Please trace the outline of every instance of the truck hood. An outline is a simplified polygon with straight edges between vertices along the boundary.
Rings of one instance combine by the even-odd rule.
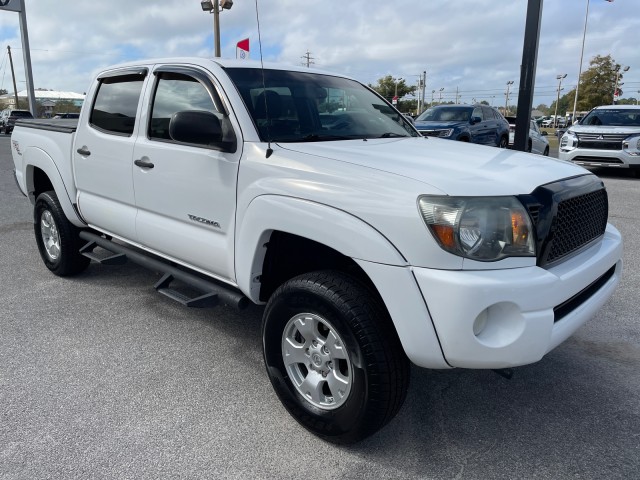
[[[279,144],[281,148],[311,156],[325,158],[386,172],[422,183],[431,187],[426,193],[440,192],[448,195],[471,196],[488,196],[525,194],[530,193],[539,186],[564,178],[587,174],[587,170],[571,163],[547,157],[491,147],[435,138],[413,138],[385,139]]]

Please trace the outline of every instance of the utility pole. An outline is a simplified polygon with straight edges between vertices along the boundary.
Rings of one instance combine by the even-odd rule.
[[[455,102],[456,106],[458,104],[459,94],[459,87],[456,87],[456,93]]]
[[[508,81],[506,84],[506,90],[505,97],[506,95],[505,104],[505,112],[504,114],[506,117],[508,110],[509,93],[510,85],[511,85],[515,82],[513,81]]]
[[[301,58],[306,61],[301,64],[304,66],[306,65],[307,68],[310,68],[310,65],[316,63],[312,61],[315,59],[312,56],[311,58],[311,53],[307,50],[305,54],[301,57]]]
[[[11,50],[10,46],[7,46],[9,60],[10,62],[11,71],[13,83],[14,92],[15,104],[15,108],[19,110],[18,98],[18,94],[13,64]]]
[[[426,71],[423,71],[423,81],[422,100],[422,108],[424,109],[425,104],[425,100],[426,82]],[[420,113],[422,112],[417,112]]]

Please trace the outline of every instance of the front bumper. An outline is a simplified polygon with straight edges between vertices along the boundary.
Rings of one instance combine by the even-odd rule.
[[[624,150],[587,149],[583,148],[577,148],[567,152],[560,149],[558,159],[569,161],[585,167],[602,167],[625,168],[636,168],[640,169],[640,156],[631,154]]]
[[[547,270],[536,266],[501,270],[453,271],[414,268],[414,274],[427,306],[446,361],[450,366],[466,368],[502,368],[529,364],[537,361],[565,340],[597,313],[612,294],[620,279],[622,268],[622,241],[619,232],[609,224],[602,241],[564,262]]]

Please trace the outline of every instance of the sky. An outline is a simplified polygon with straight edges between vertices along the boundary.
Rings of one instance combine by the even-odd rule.
[[[457,88],[461,104],[485,100],[493,106],[504,105],[507,81],[515,81],[510,88],[509,105],[516,105],[528,0],[257,0],[263,59],[301,66],[308,51],[313,63],[309,67],[346,74],[364,83],[375,84],[380,77],[391,75],[415,86],[421,73],[426,70],[426,100],[439,99],[442,87],[442,101],[454,100]],[[97,68],[132,60],[172,56],[213,57],[213,15],[202,11],[199,0],[25,0],[35,88],[85,93]],[[575,87],[578,76],[587,0],[544,0],[533,105],[550,104],[556,99],[558,84],[557,75],[568,74],[563,81],[561,95]],[[640,98],[640,0],[590,0],[582,72],[595,55],[611,55],[618,64],[631,67],[624,75],[623,98]],[[252,59],[260,59],[256,0],[234,0],[233,7],[220,14],[222,57],[236,58],[236,42],[249,37]],[[11,46],[19,91],[26,89],[18,13],[0,10],[0,88],[13,91],[5,46]]]

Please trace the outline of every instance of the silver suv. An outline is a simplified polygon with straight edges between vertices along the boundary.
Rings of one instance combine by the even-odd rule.
[[[586,167],[610,167],[635,169],[636,175],[640,175],[640,107],[632,105],[613,105],[597,107],[589,112],[579,123],[570,127],[561,138],[559,152],[559,159],[568,160]]]
[[[0,132],[7,134],[11,133],[14,127],[16,119],[22,119],[27,118],[32,119],[33,117],[29,110],[9,109],[4,109],[0,114]]]

